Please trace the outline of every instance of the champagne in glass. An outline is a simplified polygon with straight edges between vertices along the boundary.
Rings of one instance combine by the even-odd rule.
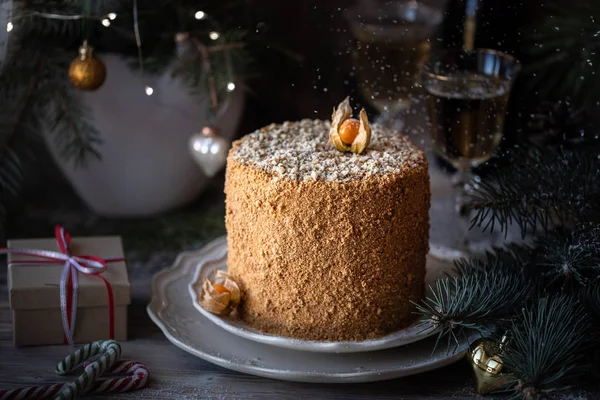
[[[463,206],[470,190],[472,179],[471,169],[490,159],[500,144],[509,95],[514,79],[520,68],[519,62],[511,56],[492,50],[481,49],[473,51],[453,49],[434,51],[423,69],[421,83],[427,94],[429,120],[434,151],[453,165],[457,170],[454,180],[454,196],[432,196],[430,248],[434,254],[444,257],[463,257],[474,251],[484,250],[492,245],[499,245],[497,236],[476,230],[470,231],[469,209]]]
[[[393,115],[410,107],[411,100],[420,88],[417,84],[420,70],[429,56],[432,38],[442,18],[441,11],[427,6],[415,0],[410,1],[400,1],[369,7],[358,7],[351,9],[346,13],[356,43],[352,53],[354,67],[359,87],[364,96],[382,113]]]
[[[500,143],[510,87],[510,80],[503,78],[486,76],[478,73],[466,72],[452,75],[449,80],[427,80],[423,86],[429,95],[428,102],[432,136],[436,153],[459,169],[478,165],[490,159]]]

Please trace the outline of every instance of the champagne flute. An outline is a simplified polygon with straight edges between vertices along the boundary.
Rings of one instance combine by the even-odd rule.
[[[429,56],[431,41],[442,18],[441,11],[414,0],[402,0],[384,3],[375,3],[364,0],[355,7],[348,10],[345,15],[355,40],[355,46],[352,52],[353,65],[359,88],[363,95],[380,113],[378,121],[399,129],[403,126],[399,118],[402,113],[408,109],[419,88],[417,83],[419,72]]]
[[[433,253],[446,258],[462,257],[470,253],[488,248],[501,239],[478,229],[470,230],[470,211],[465,206],[465,200],[472,189],[471,185],[480,179],[472,175],[472,169],[489,160],[497,149],[502,139],[504,122],[510,91],[515,77],[520,69],[520,63],[514,57],[494,50],[480,49],[472,51],[453,49],[445,49],[434,52],[422,71],[421,83],[427,94],[428,110],[434,152],[455,167],[457,171],[453,180],[454,192],[451,201],[443,197],[432,196],[431,222],[432,226],[431,247]]]

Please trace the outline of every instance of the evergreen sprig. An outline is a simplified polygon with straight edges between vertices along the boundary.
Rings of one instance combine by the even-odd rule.
[[[514,150],[507,160],[506,166],[498,168],[488,177],[478,184],[478,189],[472,194],[471,207],[476,212],[472,222],[473,226],[492,231],[497,227],[504,233],[511,224],[515,223],[520,227],[523,238],[528,233],[535,233],[540,230],[546,231],[557,224],[573,223],[579,221],[600,221],[600,211],[595,205],[600,202],[600,160],[595,153],[578,149],[550,148],[542,150],[534,147]]]
[[[73,57],[62,49],[55,49],[49,54],[47,65],[39,89],[41,93],[38,97],[36,113],[46,121],[62,158],[73,163],[78,167],[82,167],[92,160],[101,158],[99,147],[102,142],[100,134],[94,125],[85,106],[80,100],[79,95],[69,82],[65,73]]]
[[[582,372],[581,365],[583,358],[581,351],[585,343],[587,329],[589,324],[582,306],[572,297],[564,295],[540,298],[522,311],[512,324],[510,335],[510,341],[503,355],[504,366],[514,374],[518,381],[515,398],[522,394],[525,399],[535,399],[550,392],[568,389],[571,385],[573,378]]]
[[[446,336],[449,346],[453,340],[458,345],[460,336],[464,338],[466,329],[476,330],[483,335],[491,334],[495,325],[500,324],[514,313],[515,309],[523,304],[529,296],[531,289],[531,284],[525,276],[521,267],[521,255],[528,249],[515,246],[512,251],[502,250],[487,253],[485,257],[467,260],[461,260],[456,263],[456,269],[459,276],[449,276],[436,282],[428,288],[430,293],[420,303],[416,303],[417,312],[422,316],[422,324],[436,326],[439,331],[436,345]]]
[[[578,224],[573,231],[562,228],[552,232],[541,239],[537,240],[537,246],[534,263],[535,270],[531,273],[543,277],[548,288],[558,284],[561,289],[574,286],[583,286],[600,281],[600,224],[595,223]]]
[[[600,62],[598,23],[600,19],[600,3],[594,1],[568,2],[561,0],[551,0],[544,3],[544,11],[540,23],[532,24],[524,33],[523,54],[525,65],[523,73],[530,88],[542,98],[553,102],[569,97],[579,106],[588,107],[596,106],[597,94],[600,90],[600,76],[595,72]]]

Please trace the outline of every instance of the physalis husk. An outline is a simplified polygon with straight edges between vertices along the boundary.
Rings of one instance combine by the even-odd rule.
[[[237,308],[240,302],[241,294],[240,290],[236,282],[232,280],[227,272],[220,270],[216,270],[214,281],[207,278],[204,282],[201,290],[199,303],[203,308],[212,313],[222,316],[228,315]]]
[[[350,151],[359,154],[363,152],[370,143],[371,135],[371,130],[366,112],[363,108],[359,115],[360,120],[351,119],[352,111],[349,101],[349,97],[346,97],[337,108],[333,107],[332,122],[329,135],[331,141],[337,150],[344,152]],[[357,128],[358,132],[354,132]]]

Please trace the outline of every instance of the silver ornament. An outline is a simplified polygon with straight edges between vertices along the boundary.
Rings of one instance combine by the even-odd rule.
[[[228,142],[218,135],[218,129],[210,126],[202,127],[202,132],[191,135],[189,142],[189,149],[192,156],[204,173],[209,177],[213,177],[225,166],[228,152],[230,146]]]

